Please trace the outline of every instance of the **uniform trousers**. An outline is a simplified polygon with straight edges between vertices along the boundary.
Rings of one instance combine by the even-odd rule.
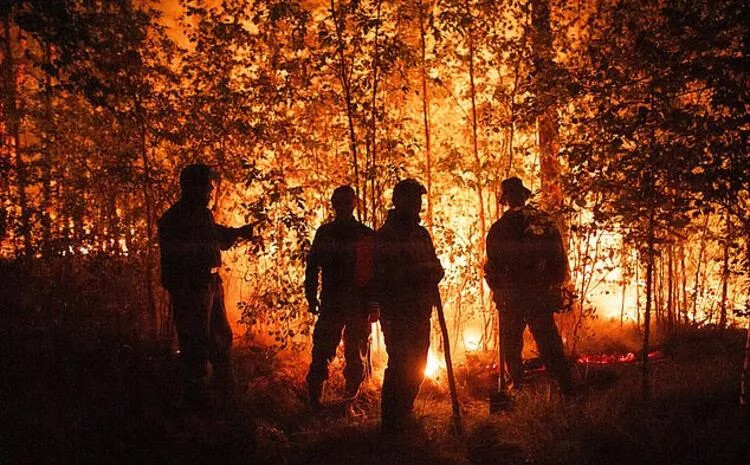
[[[231,357],[232,331],[227,319],[222,282],[218,275],[212,275],[212,280],[206,287],[194,288],[171,289],[170,294],[180,349],[180,356],[184,369],[185,376],[190,380],[198,380],[207,374],[207,362],[211,363],[215,380],[231,380]]]

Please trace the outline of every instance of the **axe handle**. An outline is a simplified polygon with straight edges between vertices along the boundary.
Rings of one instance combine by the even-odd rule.
[[[439,291],[437,291],[436,306],[442,335],[448,380],[452,406],[454,424],[459,434],[463,431],[460,408],[454,374],[452,364],[450,349],[450,343],[448,331],[443,309],[442,302]]]
[[[499,357],[498,374],[498,392],[502,393],[506,392],[507,388],[505,378],[505,357],[503,345],[503,339],[502,332],[503,328],[502,323],[502,309],[498,307],[497,311],[498,331],[498,353]]]

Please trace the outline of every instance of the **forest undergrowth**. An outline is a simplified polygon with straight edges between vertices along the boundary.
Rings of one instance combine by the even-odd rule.
[[[66,302],[66,319],[43,308],[26,309],[18,285],[3,288],[2,323],[3,359],[1,463],[188,463],[301,464],[323,463],[538,464],[657,463],[661,464],[748,463],[750,455],[748,415],[737,406],[744,331],[681,328],[660,344],[665,356],[653,364],[653,396],[647,403],[640,398],[638,365],[575,366],[584,387],[575,400],[562,400],[542,372],[534,374],[528,387],[513,398],[512,409],[494,417],[488,414],[487,396],[493,373],[473,371],[461,364],[457,369],[465,432],[460,438],[452,432],[449,397],[445,385],[427,379],[416,405],[417,425],[407,434],[387,442],[378,434],[379,379],[368,380],[359,399],[351,405],[339,402],[342,386],[339,360],[334,365],[324,408],[315,412],[306,405],[304,384],[307,356],[248,344],[240,337],[235,340],[235,389],[231,395],[210,388],[199,403],[188,403],[180,387],[178,365],[174,352],[139,338],[136,330],[119,320],[95,317],[97,309],[77,307],[74,301]],[[624,342],[607,344],[602,336],[595,347],[625,347]],[[78,304],[94,305],[85,299]]]

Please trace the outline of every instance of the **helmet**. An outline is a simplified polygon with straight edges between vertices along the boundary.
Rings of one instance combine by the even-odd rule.
[[[393,189],[392,200],[395,206],[398,206],[403,199],[418,197],[427,193],[426,188],[415,179],[409,178],[398,182]]]
[[[357,194],[354,193],[354,189],[352,189],[352,186],[347,185],[345,186],[340,186],[333,190],[333,194],[331,196],[331,204],[335,207],[342,202],[352,199],[356,198]]]
[[[354,205],[356,197],[355,191],[351,186],[347,185],[343,185],[336,188],[333,192],[331,198],[331,203],[335,210],[336,209],[347,204],[349,202]]]
[[[180,176],[180,186],[183,191],[187,191],[205,187],[210,185],[211,181],[217,179],[218,177],[217,173],[208,165],[201,163],[191,164],[182,169]]]
[[[501,185],[502,193],[500,201],[504,203],[508,202],[509,197],[514,197],[522,201],[524,201],[530,197],[532,193],[532,191],[523,185],[523,181],[517,177],[512,177],[502,181]]]

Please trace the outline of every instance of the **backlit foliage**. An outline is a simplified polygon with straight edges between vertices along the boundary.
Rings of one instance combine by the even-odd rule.
[[[480,335],[470,349],[493,347],[496,335],[492,303],[482,278],[485,233],[503,211],[498,203],[500,181],[511,174],[521,176],[544,205],[556,183],[564,188],[564,200],[554,211],[566,231],[571,262],[571,287],[581,299],[562,322],[569,348],[586,333],[586,322],[598,315],[640,323],[646,255],[655,259],[654,308],[658,324],[734,322],[734,310],[744,306],[747,263],[742,263],[750,221],[748,213],[747,110],[747,6],[741,1],[568,2],[557,0],[275,0],[184,0],[160,5],[142,2],[15,1],[3,6],[2,197],[5,231],[3,257],[45,261],[54,256],[81,261],[101,255],[137,265],[144,276],[137,288],[151,303],[145,321],[158,332],[168,330],[169,320],[156,269],[155,220],[177,196],[177,173],[187,162],[202,161],[215,165],[223,175],[213,205],[216,220],[233,225],[257,221],[260,239],[224,255],[229,312],[257,340],[298,347],[308,341],[310,317],[306,314],[301,284],[304,257],[314,230],[329,216],[328,197],[335,186],[350,182],[360,195],[359,218],[377,228],[390,205],[390,188],[399,177],[416,177],[428,186],[429,200],[422,214],[447,272],[442,288],[455,345],[462,351],[466,334]],[[557,154],[539,153],[540,120],[555,114]],[[549,8],[549,43],[540,40],[540,24],[533,14]],[[540,166],[552,160],[560,166],[551,183],[540,175]],[[647,247],[651,212],[654,246]]]

